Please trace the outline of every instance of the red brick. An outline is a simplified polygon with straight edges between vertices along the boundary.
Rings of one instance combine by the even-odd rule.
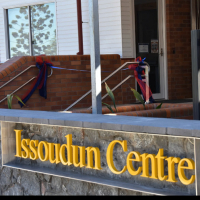
[[[57,94],[56,92],[56,97],[60,97],[68,95],[65,93],[67,92],[58,92]]]
[[[2,73],[0,73],[0,79],[3,79],[4,77]]]
[[[56,106],[57,104],[57,102],[47,102],[46,101],[45,106]]]
[[[81,61],[71,61],[71,65],[81,65]]]
[[[51,110],[56,110],[61,111],[62,107],[60,106],[53,106],[52,105]]]
[[[72,96],[65,96],[60,98],[63,100],[67,100],[67,101],[72,99]]]
[[[63,99],[60,97],[53,97],[52,96],[51,101],[56,101],[54,102],[60,101]]]
[[[62,107],[60,108],[66,107],[72,103],[84,94],[91,89],[91,78],[86,78],[89,73],[85,73],[73,71],[66,71],[54,70],[53,76],[47,80],[48,99],[46,101],[44,98],[40,97],[37,89],[27,104],[30,108],[22,108],[25,109],[36,109],[47,110],[57,109],[57,105]],[[49,59],[55,62],[60,62],[62,68],[83,69],[87,69],[85,64],[90,63],[90,55],[84,56],[61,56],[55,57],[57,56],[48,57],[46,56],[42,58],[44,60]],[[35,69],[31,69],[9,84],[9,88],[4,88],[7,89],[3,92],[9,93],[21,85],[34,76],[36,76],[39,72]],[[12,69],[17,69],[16,75],[26,68],[32,64],[35,64],[35,57],[18,57],[15,64],[12,58]],[[116,62],[110,61],[105,63],[110,63],[104,66],[104,70],[109,70],[113,71],[120,66],[120,59],[118,56],[119,63],[117,66],[116,64],[110,65],[110,64]],[[123,104],[121,96],[124,95],[127,102],[130,97],[125,94],[127,93],[121,93],[120,89],[116,91],[118,95],[116,95],[116,103]],[[87,107],[91,106],[91,95],[88,95],[85,99],[81,101],[77,107],[81,107],[83,106]],[[23,96],[30,87],[33,81],[21,89],[17,93],[20,97]],[[113,87],[116,85],[115,82],[121,82],[121,74],[120,74],[113,78],[113,84],[110,85]],[[48,102],[51,106],[44,106]],[[111,59],[113,59],[113,55],[108,56]],[[73,61],[69,61],[69,57]],[[14,73],[10,76],[14,77]],[[132,103],[131,100],[127,103]],[[15,106],[18,106],[17,101]],[[83,62],[84,59],[87,62]],[[70,66],[72,62],[73,66]],[[19,64],[20,68],[17,68]],[[104,94],[106,93],[104,88]],[[113,103],[109,100],[108,102]],[[108,75],[105,74],[104,77]],[[82,62],[82,65],[79,64]]]
[[[63,61],[69,61],[70,60],[69,56],[64,55],[66,56],[63,57]]]

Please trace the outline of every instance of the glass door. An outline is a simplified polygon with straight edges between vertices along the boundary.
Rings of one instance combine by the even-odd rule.
[[[148,62],[150,66],[149,84],[153,94],[154,99],[160,99],[164,98],[164,80],[162,79],[163,73],[163,69],[162,58],[164,55],[162,46],[163,42],[161,35],[162,35],[160,27],[162,22],[160,22],[159,10],[159,6],[160,0],[134,0],[135,23],[135,30],[136,52],[136,57],[146,58],[146,62]],[[137,88],[140,93],[139,85]]]

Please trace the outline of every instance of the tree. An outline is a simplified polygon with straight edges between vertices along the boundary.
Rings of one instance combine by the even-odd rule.
[[[57,51],[56,40],[56,34],[55,19],[53,11],[54,3],[49,3],[51,4],[47,4],[37,5],[31,6],[31,23],[32,37],[32,41],[33,55],[47,54],[48,55],[56,55]],[[22,8],[10,9],[9,8],[10,14],[8,14],[11,19],[9,22],[10,41],[11,57],[16,56],[30,55],[29,40],[29,26],[28,11],[28,7],[20,7]]]

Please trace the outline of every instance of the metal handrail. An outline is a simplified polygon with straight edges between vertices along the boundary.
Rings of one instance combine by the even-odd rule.
[[[30,66],[20,73],[11,79],[1,86],[0,85],[0,89],[1,89],[8,84],[18,77],[22,74],[26,72],[28,70],[33,67],[36,67],[36,65],[32,65]]]
[[[124,64],[116,70],[101,82],[101,84],[105,83],[105,82],[119,71],[125,67],[126,66],[132,64],[139,64],[139,62],[127,62]],[[88,95],[93,91],[91,90],[89,91],[80,98],[66,109],[63,111],[67,111],[73,107],[77,104]],[[147,62],[143,62],[148,66],[149,72],[150,70],[150,66]]]
[[[110,90],[113,92],[117,89],[128,80],[131,78],[135,78],[134,77],[133,75],[129,75],[127,78],[122,81],[116,86],[112,89]],[[102,97],[102,100],[104,100],[109,94],[108,93]],[[88,108],[89,109],[93,108],[92,107],[92,106]]]
[[[14,80],[22,74],[28,70],[33,67],[36,67],[36,65],[32,65],[30,66],[20,73],[10,80],[0,87],[0,89],[1,89],[8,84]],[[38,77],[36,76],[32,78],[24,84],[18,88],[9,95],[11,95],[15,93],[26,85],[30,82],[36,78]],[[51,74],[47,76],[50,77],[51,77],[53,73],[53,69],[51,67]],[[7,96],[1,100],[0,103],[1,103],[7,99]]]

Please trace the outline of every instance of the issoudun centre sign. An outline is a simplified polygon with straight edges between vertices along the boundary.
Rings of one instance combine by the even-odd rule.
[[[121,141],[115,140],[109,144],[106,155],[107,163],[109,168],[113,173],[118,175],[128,171],[132,176],[136,176],[140,175],[141,177],[155,179],[162,181],[177,182],[175,175],[175,164],[178,164],[178,176],[180,180],[184,185],[188,185],[192,184],[195,180],[195,175],[192,175],[189,180],[185,174],[185,170],[195,170],[195,162],[191,159],[182,159],[175,157],[169,157],[164,156],[164,150],[160,148],[157,155],[145,153],[141,155],[139,152],[134,151],[129,153],[126,159],[126,165],[121,172],[117,170],[114,164],[113,157],[113,153],[115,145],[120,144],[124,152],[127,152],[127,141]],[[35,160],[39,159],[44,162],[49,161],[53,164],[57,164],[61,163],[66,166],[74,165],[76,167],[82,168],[84,167],[95,170],[102,170],[101,165],[101,153],[98,147],[92,147],[76,146],[72,144],[72,135],[66,135],[66,144],[61,145],[59,144],[49,143],[45,141],[42,141],[26,139],[21,140],[21,134],[22,130],[15,130],[16,136],[16,157],[20,157],[24,159],[28,159]],[[168,175],[165,175],[164,170],[164,162],[168,161]],[[142,163],[142,166],[137,169],[133,168],[133,162],[137,162]],[[149,170],[149,162],[151,159],[151,169],[152,173],[150,177]],[[65,155],[67,149],[67,160]],[[85,158],[87,153],[87,164]],[[43,152],[43,148],[45,152],[45,156]],[[94,164],[93,161],[93,155],[94,157]]]

